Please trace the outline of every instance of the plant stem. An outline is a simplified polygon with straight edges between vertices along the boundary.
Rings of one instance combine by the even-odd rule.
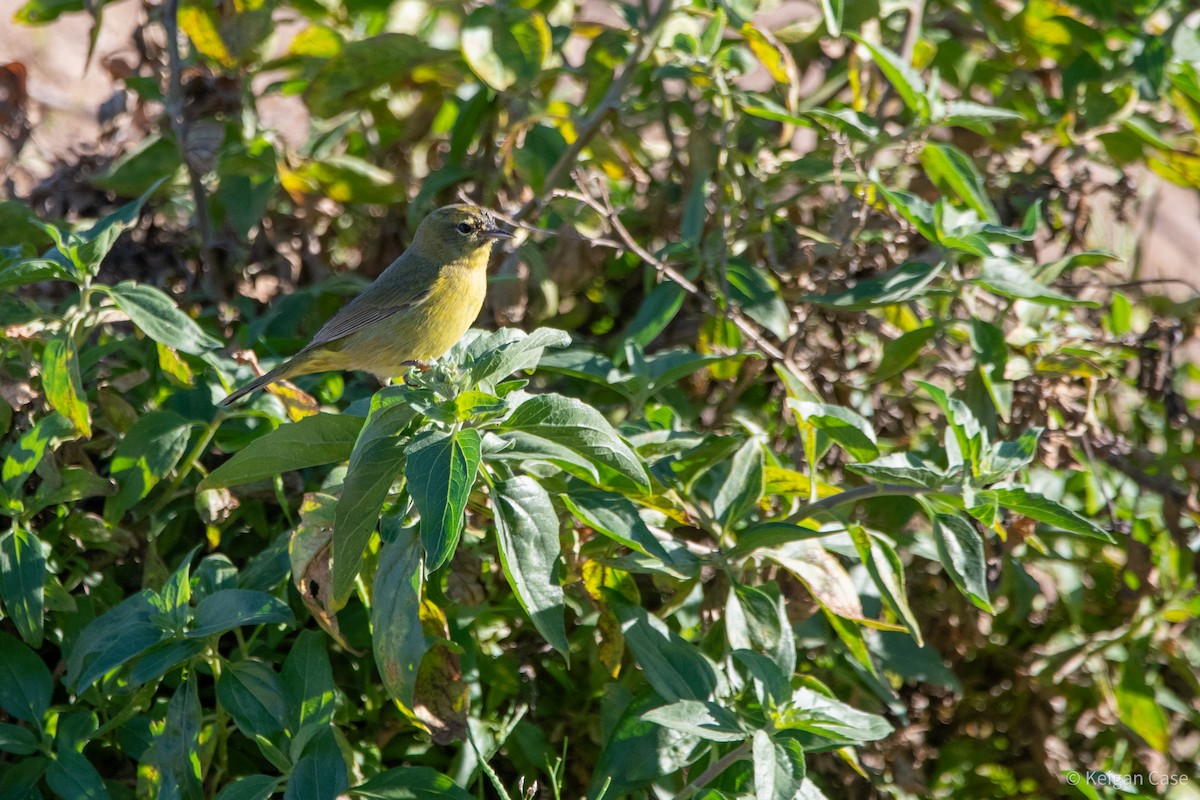
[[[622,67],[603,97],[589,116],[579,126],[576,137],[546,174],[541,193],[526,202],[511,217],[519,222],[540,210],[553,195],[554,191],[565,176],[573,167],[580,153],[598,132],[606,118],[615,110],[637,71],[637,66],[649,57],[657,45],[659,36],[673,6],[672,0],[663,0],[650,19],[638,44],[627,58]]]
[[[700,775],[694,780],[685,786],[677,796],[676,800],[687,800],[692,797],[701,789],[716,778],[735,762],[748,756],[750,749],[750,741],[745,741],[712,764]]]
[[[163,22],[166,32],[168,56],[168,68],[166,102],[166,109],[181,157],[187,170],[195,207],[196,223],[201,235],[202,274],[211,280],[216,266],[214,255],[216,236],[208,211],[206,194],[201,177],[189,158],[187,141],[188,123],[184,116],[181,80],[182,65],[179,53],[178,12],[179,0],[165,0],[163,7]]]
[[[869,498],[885,496],[915,496],[934,493],[945,494],[961,494],[961,486],[949,486],[933,488],[894,484],[872,484],[867,486],[859,487],[807,504],[782,521],[794,524],[835,508]]]
[[[226,417],[223,411],[218,411],[211,422],[207,425],[191,451],[187,455],[184,461],[167,487],[147,516],[158,513],[172,499],[195,464],[203,455],[219,427]]]

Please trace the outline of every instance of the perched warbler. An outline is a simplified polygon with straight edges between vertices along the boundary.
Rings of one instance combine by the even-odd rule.
[[[486,293],[486,270],[493,241],[513,237],[497,226],[491,214],[472,205],[449,205],[433,212],[420,223],[410,247],[363,292],[331,318],[299,353],[282,365],[230,394],[220,403],[225,406],[275,381],[328,370],[365,370],[385,381],[441,356],[459,340],[479,314]]]

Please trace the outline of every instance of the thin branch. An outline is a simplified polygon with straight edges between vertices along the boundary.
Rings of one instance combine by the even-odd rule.
[[[215,266],[214,249],[216,238],[215,231],[208,213],[206,193],[200,176],[188,154],[188,125],[184,116],[181,80],[182,64],[179,52],[178,13],[179,0],[165,0],[163,7],[163,22],[166,32],[168,56],[168,71],[166,105],[167,111],[180,153],[188,173],[190,186],[194,201],[196,221],[202,237],[202,271],[207,280],[211,280]]]
[[[715,779],[734,763],[750,756],[751,745],[749,741],[746,741],[723,756],[706,769],[703,773],[684,787],[677,796],[677,800],[687,800]]]
[[[904,64],[911,64],[917,42],[918,43],[923,25],[923,18],[925,7],[925,0],[910,0],[910,10],[908,23],[906,27],[901,54]]]
[[[958,494],[962,491],[959,486],[948,486],[935,488],[912,486],[900,484],[872,484],[842,492],[803,506],[782,522],[794,524],[838,507],[874,497],[891,496],[914,496],[933,493]]]
[[[638,65],[648,58],[656,46],[664,24],[673,6],[672,0],[661,0],[639,41],[624,63],[621,70],[596,107],[578,128],[576,137],[546,174],[542,192],[523,204],[512,216],[513,220],[520,221],[539,211],[551,197],[561,181],[571,170],[581,152],[599,131],[607,117],[618,108],[621,99],[636,73]]]
[[[776,360],[786,362],[786,357],[780,349],[765,338],[756,326],[736,311],[729,309],[720,309],[710,296],[675,268],[658,258],[638,243],[621,221],[611,202],[605,187],[600,184],[602,203],[584,192],[570,192],[559,189],[554,195],[574,199],[587,205],[607,220],[616,236],[627,249],[652,266],[665,278],[670,280],[698,299],[704,311],[713,316],[725,316],[756,346],[767,356]]]

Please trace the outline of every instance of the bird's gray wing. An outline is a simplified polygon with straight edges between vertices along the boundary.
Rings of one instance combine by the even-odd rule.
[[[405,292],[403,287],[390,287],[385,289],[374,284],[325,323],[302,352],[307,351],[350,335],[400,312],[414,308],[426,300],[430,293],[429,287],[416,292]]]

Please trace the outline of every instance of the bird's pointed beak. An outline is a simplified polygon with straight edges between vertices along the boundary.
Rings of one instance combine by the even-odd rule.
[[[513,234],[494,225],[481,232],[484,237],[488,239],[505,240],[510,240],[515,238]]]

